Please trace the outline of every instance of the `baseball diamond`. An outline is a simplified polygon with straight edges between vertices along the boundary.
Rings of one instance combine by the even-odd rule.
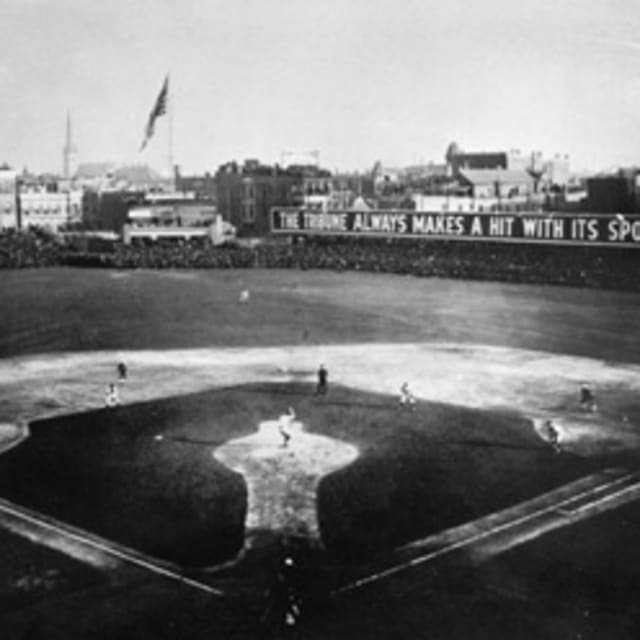
[[[474,623],[515,633],[524,620],[533,638],[588,624],[594,638],[622,629],[611,612],[624,607],[624,624],[637,619],[637,588],[632,585],[640,483],[637,453],[640,446],[640,353],[637,349],[637,294],[487,283],[317,272],[146,272],[70,271],[64,276],[85,287],[83,304],[104,310],[92,326],[71,325],[72,289],[59,287],[56,269],[40,272],[9,273],[0,286],[12,292],[14,308],[2,311],[4,357],[0,362],[0,536],[17,557],[28,557],[34,544],[52,554],[33,561],[31,582],[19,581],[20,566],[0,566],[0,630],[18,639],[32,611],[44,611],[55,634],[81,638],[101,620],[105,637],[140,624],[149,638],[161,620],[191,637],[253,637],[282,585],[294,590],[304,637],[370,637],[374,625],[382,638],[421,625],[439,629],[440,637],[474,637]],[[588,383],[598,405],[592,412],[581,405],[579,389]],[[322,363],[330,374],[326,393],[317,393],[317,371]],[[45,324],[37,311],[40,296],[51,296],[51,312]],[[105,387],[117,384],[119,405],[105,407]],[[107,610],[132,598],[120,621],[108,618]],[[67,613],[77,606],[91,608],[85,623]],[[397,399],[407,384],[413,400],[408,411]],[[247,290],[252,296],[239,306],[237,292]],[[54,559],[60,567],[45,580]],[[550,606],[554,615],[538,622]]]
[[[640,169],[638,160],[640,1],[406,2],[351,0],[314,5],[290,0],[229,2],[4,0],[0,30],[0,519],[0,640],[638,640],[640,628]]]

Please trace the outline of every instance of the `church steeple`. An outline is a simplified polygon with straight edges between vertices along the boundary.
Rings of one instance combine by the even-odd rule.
[[[77,149],[73,143],[72,136],[71,117],[69,111],[67,114],[65,144],[63,151],[63,176],[67,179],[73,177],[76,172],[77,166]]]

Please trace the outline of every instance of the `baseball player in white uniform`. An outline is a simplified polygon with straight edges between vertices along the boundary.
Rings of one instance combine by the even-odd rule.
[[[296,417],[295,412],[292,407],[289,407],[288,412],[280,416],[278,422],[278,429],[283,439],[282,447],[287,449],[291,436],[291,425]]]
[[[400,406],[404,408],[414,409],[416,401],[415,397],[410,388],[408,382],[405,381],[402,385],[400,389],[400,393],[399,402]]]
[[[108,408],[113,408],[119,406],[120,404],[118,389],[115,383],[110,383],[106,389],[105,398],[105,406]]]

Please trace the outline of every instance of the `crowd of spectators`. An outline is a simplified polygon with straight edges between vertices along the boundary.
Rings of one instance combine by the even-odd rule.
[[[467,241],[440,241],[393,239],[321,238],[303,244],[284,247],[271,247],[259,254],[258,265],[267,268],[332,269],[342,271],[359,271],[410,274],[423,277],[444,277],[552,284],[640,291],[640,253],[633,249],[574,246],[561,246],[471,242]]]
[[[0,234],[0,268],[22,268],[45,267],[61,264],[62,258],[62,253],[60,245],[52,234],[36,229],[25,232],[18,232],[11,230]]]
[[[230,245],[214,246],[205,238],[178,241],[152,242],[139,241],[127,246],[119,242],[111,245],[109,251],[80,251],[74,247],[37,232],[0,234],[0,266],[14,268],[58,265],[156,269],[173,268],[235,268],[322,269],[410,274],[425,277],[444,277],[567,285],[640,291],[640,251],[631,249],[577,246],[560,246],[454,241],[328,237],[305,238],[293,243],[268,243],[251,246]]]
[[[194,238],[189,240],[170,240],[155,242],[135,241],[130,245],[118,244],[112,256],[112,266],[119,268],[150,268],[154,269],[173,268],[245,268],[254,266],[255,254],[253,250],[236,246],[218,247],[213,247],[207,238]]]

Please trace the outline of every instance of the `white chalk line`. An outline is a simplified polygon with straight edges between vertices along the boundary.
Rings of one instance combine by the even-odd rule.
[[[590,495],[596,495],[604,492],[608,489],[616,485],[623,484],[628,480],[638,476],[638,472],[630,472],[609,482],[589,489],[572,497],[559,502],[558,505],[563,505],[572,502],[579,502],[581,499]],[[564,514],[576,513],[583,509],[591,507],[594,503],[591,501],[584,505],[575,509],[562,510]],[[625,487],[624,491],[634,487],[636,485],[632,485],[629,487]],[[605,498],[600,499],[605,501]]]
[[[636,483],[604,497],[595,503],[589,503],[568,512],[571,515],[579,515],[593,508],[594,506],[603,504],[616,499],[627,493],[630,493],[640,488],[640,483]]]
[[[601,493],[608,488],[630,479],[638,474],[630,473],[612,481],[570,497],[516,519],[464,539],[427,554],[358,580],[333,591],[332,596],[359,588],[365,585],[394,575],[409,568],[415,567],[462,548],[468,546],[526,522],[547,514],[559,511],[559,507],[574,501],[580,498]],[[598,501],[589,503],[580,509],[591,509],[595,506],[609,499],[609,495]],[[565,526],[573,523],[567,519]],[[631,487],[627,487],[622,491],[628,491]],[[636,483],[633,487],[637,487],[640,483]]]
[[[60,535],[67,540],[72,540],[115,557],[128,563],[141,567],[159,575],[169,578],[213,595],[224,596],[224,593],[204,583],[187,577],[181,574],[113,547],[107,543],[103,543],[91,538],[69,530],[28,514],[18,508],[10,507],[4,500],[0,505],[0,511],[19,519]]]

